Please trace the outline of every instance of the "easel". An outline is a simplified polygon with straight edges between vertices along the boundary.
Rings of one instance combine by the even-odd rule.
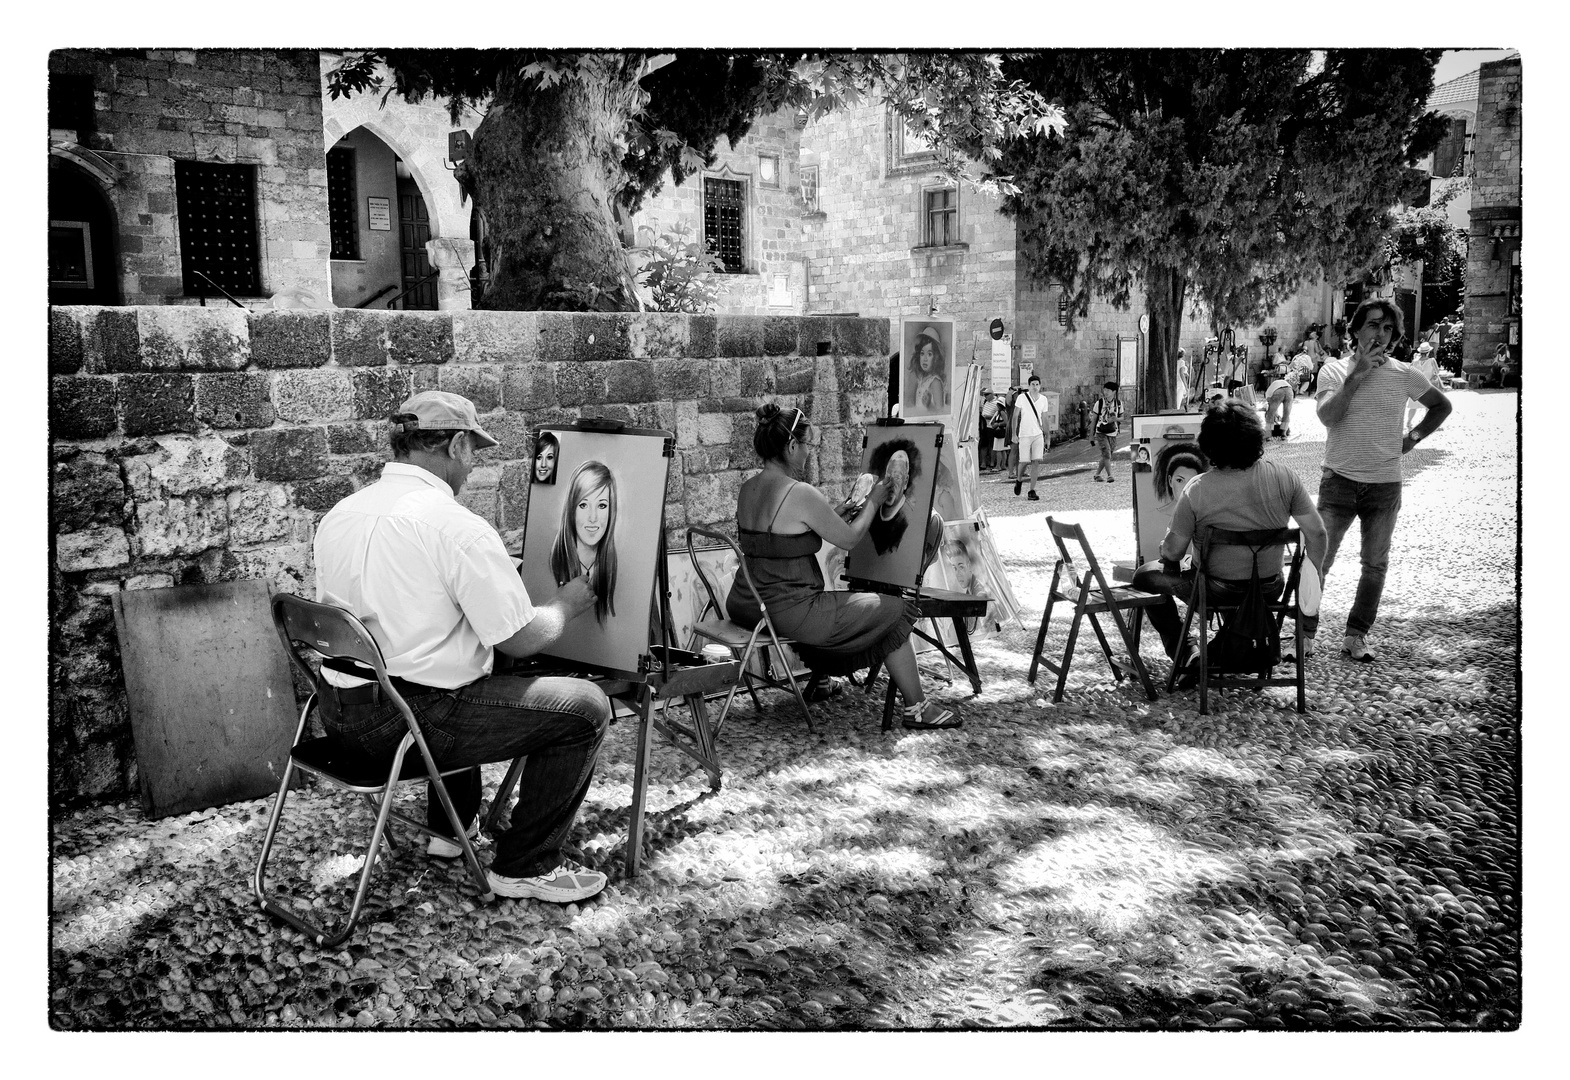
[[[984,617],[988,606],[988,599],[948,590],[924,590],[922,573],[919,569],[913,586],[903,586],[876,580],[845,576],[851,592],[874,592],[898,596],[915,605],[918,611],[918,618],[912,632],[935,647],[947,661],[964,671],[971,685],[973,698],[981,692],[979,672],[972,651],[965,619]],[[957,658],[937,635],[928,633],[919,625],[922,620],[934,620],[951,618],[961,656]],[[891,677],[886,690],[881,730],[892,729],[896,688]],[[896,418],[878,418],[874,423],[877,427],[903,427],[906,421]],[[875,664],[866,672],[865,687],[868,692],[873,688],[880,665]],[[935,449],[940,449],[945,435],[939,432]],[[932,483],[935,490],[937,469],[935,462],[932,470]]]
[[[624,671],[588,664],[547,658],[535,667],[539,675],[566,674],[594,679],[608,698],[627,706],[637,718],[638,725],[626,857],[626,875],[636,877],[642,854],[649,758],[654,730],[661,730],[678,749],[701,764],[709,776],[711,791],[721,786],[721,767],[716,748],[717,731],[709,721],[705,697],[725,691],[739,680],[741,664],[736,660],[719,661],[671,647],[672,628],[664,517],[662,508],[656,559],[655,603],[658,614],[660,640],[639,656],[636,671]],[[661,430],[629,428],[617,420],[580,419],[562,429],[606,433],[663,437],[665,457],[674,457],[674,435]],[[513,763],[498,790],[485,824],[486,832],[493,832],[523,769],[524,758]],[[693,719],[690,728],[669,717],[669,704],[678,699],[686,703]],[[532,674],[528,667],[515,667],[512,673],[524,676]]]

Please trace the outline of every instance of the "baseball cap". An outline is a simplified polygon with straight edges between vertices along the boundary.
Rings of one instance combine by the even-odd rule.
[[[398,410],[399,415],[412,414],[415,420],[394,421],[403,430],[441,430],[468,431],[474,434],[476,448],[481,449],[496,446],[498,442],[479,426],[475,407],[471,401],[457,394],[439,391],[422,391],[405,400]]]

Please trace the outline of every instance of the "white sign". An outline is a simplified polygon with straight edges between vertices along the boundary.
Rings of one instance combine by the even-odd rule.
[[[768,298],[768,304],[772,307],[788,307],[792,305],[792,301],[787,274],[775,274],[770,276],[770,286]]]
[[[1012,358],[1010,337],[1006,335],[1000,340],[991,341],[990,389],[1002,394],[1010,384]]]
[[[1119,375],[1120,385],[1124,387],[1136,387],[1137,372],[1138,342],[1136,338],[1124,338],[1120,337],[1117,344]]]
[[[391,222],[390,199],[385,197],[368,197],[368,226],[371,231],[391,231]]]
[[[1037,348],[1036,343],[1032,342],[1022,344],[1022,359],[1032,361],[1037,358]]]
[[[1023,388],[1026,387],[1033,372],[1033,364],[1031,363],[1022,361],[1019,365],[1020,370],[1019,377],[1019,386]]]

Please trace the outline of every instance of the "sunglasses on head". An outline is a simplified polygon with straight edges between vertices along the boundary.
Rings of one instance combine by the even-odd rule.
[[[789,427],[790,434],[794,437],[800,428],[809,425],[804,412],[799,407],[794,410],[794,416]]]

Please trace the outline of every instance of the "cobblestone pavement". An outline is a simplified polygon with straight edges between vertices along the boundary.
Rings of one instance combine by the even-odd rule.
[[[1151,701],[1115,682],[1085,638],[1059,706],[1023,680],[1052,565],[1042,513],[1079,520],[1105,559],[1132,555],[1128,463],[1111,486],[1072,473],[1042,482],[1040,504],[985,483],[983,499],[1028,624],[977,642],[985,689],[977,699],[937,683],[966,716],[962,730],[881,734],[874,705],[857,690],[815,707],[816,735],[773,695],[761,715],[743,704],[722,739],[726,783],[716,794],[679,754],[657,744],[651,769],[651,856],[636,880],[621,872],[632,764],[632,724],[614,725],[573,840],[613,881],[598,899],[564,908],[516,900],[477,906],[463,873],[404,844],[375,878],[370,912],[348,946],[326,953],[257,911],[248,884],[270,798],[155,822],[125,804],[63,815],[53,820],[49,1016],[55,1028],[500,1027],[859,1029],[1001,1027],[1332,1029],[1397,1028],[1513,1029],[1521,1018],[1516,394],[1460,391],[1450,423],[1413,455],[1371,666],[1321,654],[1310,663],[1309,713],[1297,715],[1289,690],[1223,693],[1200,718],[1192,691]],[[302,791],[274,869],[325,905],[342,904],[368,813],[344,798]],[[1305,399],[1294,416],[1295,438],[1268,450],[1316,487],[1322,439]],[[1357,571],[1351,556],[1334,570],[1323,597],[1328,643],[1348,605]],[[1056,620],[1047,648],[1061,651],[1067,620]],[[1147,637],[1146,655],[1159,677],[1166,664]]]

